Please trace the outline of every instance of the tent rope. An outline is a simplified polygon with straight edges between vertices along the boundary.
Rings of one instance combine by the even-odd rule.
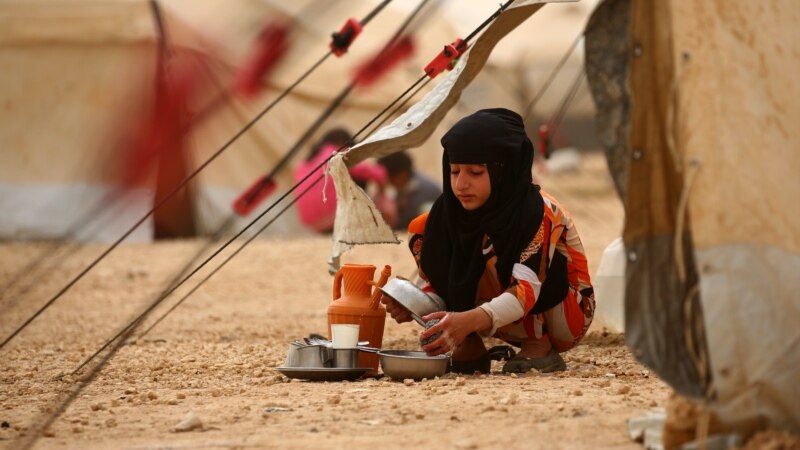
[[[354,79],[326,108],[323,112],[286,153],[274,168],[265,176],[260,178],[261,181],[254,191],[250,193],[250,198],[257,198],[260,191],[268,186],[268,181],[274,177],[288,161],[319,128],[323,123],[343,101],[348,94],[355,88],[356,83]],[[228,218],[214,233],[212,237],[207,243],[190,262],[189,265],[193,264],[209,247],[219,241],[236,222],[237,215],[233,212]],[[399,39],[408,28],[412,21],[430,0],[422,0],[412,12],[404,21],[384,47],[387,48]],[[172,306],[149,327],[137,337],[141,339],[146,335],[159,323],[185,300],[185,296]],[[403,106],[423,87],[428,83],[424,83],[395,110],[395,112]],[[346,147],[341,147],[331,154],[332,155]],[[326,176],[325,183],[328,181]],[[323,187],[323,195],[325,191]]]
[[[196,273],[240,236],[274,208],[278,204],[286,198],[315,173],[327,164],[339,151],[350,146],[366,130],[417,87],[426,79],[431,80],[426,73],[408,88],[360,129],[355,134],[351,139],[314,168],[310,172],[276,200],[265,210],[259,214],[242,229],[208,257],[179,282],[162,293],[148,308],[113,337],[105,342],[95,353],[88,358],[77,368],[72,373],[76,373],[90,361],[121,336],[126,333],[144,319],[146,315]],[[283,213],[285,209],[277,214],[268,224],[260,229],[256,235],[262,232]],[[488,25],[491,21],[486,21],[478,27],[478,31]],[[241,247],[245,246],[253,239],[249,239]],[[226,259],[221,266],[230,260]],[[492,17],[496,17],[499,13],[495,13]],[[320,175],[319,179],[325,176]]]
[[[33,314],[0,343],[0,349],[4,348],[8,343],[64,294],[116,248],[163,205],[174,196],[212,162],[226,150],[279,102],[290,93],[328,58],[333,54],[333,50],[329,50],[308,69],[269,104],[204,162],[199,166],[161,199],[142,217],[137,221],[102,253],[61,289]],[[384,8],[386,1],[374,8],[379,11]],[[370,19],[376,15],[371,12],[367,17]]]
[[[554,80],[556,76],[564,66],[568,59],[574,51],[578,44],[584,37],[583,31],[581,31],[557,64],[551,72],[548,77],[532,100],[529,103],[525,109],[524,120],[527,120],[533,110],[533,109]]]
[[[554,115],[550,122],[550,134],[555,135],[575,97],[584,79],[584,65],[582,64],[569,88],[561,102],[557,111]]]
[[[34,445],[41,436],[43,431],[53,424],[58,417],[65,412],[71,403],[75,400],[85,387],[94,380],[101,370],[123,345],[125,345],[127,339],[135,329],[138,321],[123,330],[120,334],[121,339],[117,340],[115,344],[91,370],[80,379],[78,381],[76,386],[69,392],[61,403],[53,411],[39,428],[33,432],[27,442],[20,446],[21,449],[28,450]],[[294,204],[297,200],[297,198],[284,207],[280,212],[284,212]],[[318,182],[320,177],[308,186],[304,192],[308,191]],[[228,260],[244,248],[243,244],[236,252],[228,257]],[[245,242],[248,243],[255,238],[258,234],[256,233]],[[277,218],[277,216],[265,225],[262,230]],[[219,266],[206,279],[212,275],[223,266]],[[86,365],[91,359],[85,361],[82,365]]]
[[[97,364],[80,380],[78,384],[49,416],[42,426],[31,434],[31,439],[20,448],[27,450],[31,448],[41,436],[41,432],[51,425],[69,406],[124,344],[127,337],[135,330],[136,326],[127,326],[125,330],[119,337],[126,336],[122,339],[117,339],[115,344]],[[224,245],[208,258],[180,283],[183,283],[234,240],[248,229],[275,206],[332,159],[334,155],[331,155],[284,194]],[[407,89],[402,94],[359,130],[356,136],[362,133],[398,102],[429,76],[425,74]],[[294,203],[292,202],[268,222],[255,234],[242,244],[236,253],[241,250],[270,225]],[[515,0],[509,0],[493,17],[499,16],[497,15]],[[233,255],[221,263],[218,270],[231,259]],[[479,29],[485,27],[491,21],[487,21],[480,25]],[[325,175],[320,175],[311,186],[315,184]],[[179,286],[175,286],[168,291],[173,292]],[[302,193],[309,192],[310,187]],[[143,314],[140,321],[147,315]],[[148,309],[152,310],[152,305]]]

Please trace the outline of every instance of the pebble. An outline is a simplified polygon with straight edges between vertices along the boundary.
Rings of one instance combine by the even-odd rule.
[[[467,389],[467,394],[470,395],[474,395],[478,394],[478,389],[476,388],[472,388],[468,390]]]
[[[467,383],[466,382],[465,378],[461,377],[457,377],[455,381],[455,386],[463,386]]]
[[[191,411],[184,416],[184,417],[176,426],[171,429],[172,432],[185,432],[203,428],[202,422],[198,416],[192,411]]]
[[[582,396],[583,394],[584,393],[580,390],[575,390],[573,393],[573,395],[578,396]]]
[[[612,373],[607,373],[604,375],[608,378],[616,378],[616,374]]]
[[[177,399],[185,399],[186,397],[186,395],[184,393],[180,392],[176,394]]]
[[[327,400],[327,403],[332,404],[337,404],[341,403],[341,396],[337,394],[335,394],[330,396],[329,396]]]
[[[415,384],[414,380],[412,379],[408,379],[408,378],[403,380],[403,384],[406,386],[411,386]]]
[[[153,391],[149,391],[147,394],[147,398],[150,400],[154,400],[158,398],[157,394]]]
[[[515,393],[513,393],[503,399],[502,399],[500,403],[504,405],[514,405],[517,403],[518,395]]]
[[[631,389],[629,386],[625,385],[623,385],[617,390],[617,394],[622,395],[630,393]]]

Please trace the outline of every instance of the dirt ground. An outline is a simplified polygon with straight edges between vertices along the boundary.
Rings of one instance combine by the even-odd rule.
[[[311,333],[327,333],[326,309],[331,299],[332,279],[326,272],[330,237],[302,236],[285,239],[256,239],[145,337],[122,347],[35,444],[35,448],[296,448],[475,448],[564,449],[589,448],[637,449],[642,447],[627,437],[626,419],[665,404],[669,387],[632,358],[620,334],[607,333],[597,325],[577,348],[564,354],[569,370],[558,374],[503,375],[496,361],[491,375],[442,378],[411,383],[376,376],[349,382],[312,382],[288,379],[274,369],[284,364],[288,343]],[[80,385],[81,378],[69,375],[83,360],[143,310],[203,242],[199,240],[122,245],[0,351],[0,449],[20,448],[57,408],[65,393]],[[1,301],[0,335],[5,337],[107,247],[97,244],[66,248],[40,243],[0,243],[0,287],[6,285],[42,253],[62,263],[39,276],[32,272],[22,279],[32,286],[24,295],[10,289]],[[571,209],[586,245],[593,274],[604,247],[620,233],[623,216],[600,157],[585,158],[579,172],[540,175],[544,186]],[[405,245],[362,246],[344,256],[346,262],[392,265],[394,275],[413,276],[414,267]],[[416,349],[419,326],[413,323],[399,325],[387,319],[383,348]],[[146,327],[222,260],[217,257],[148,318]],[[202,425],[189,432],[172,431],[191,412]],[[71,252],[69,259],[52,252]]]

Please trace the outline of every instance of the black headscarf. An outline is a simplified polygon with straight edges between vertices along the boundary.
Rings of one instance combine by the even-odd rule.
[[[525,132],[522,117],[510,110],[499,108],[481,110],[458,121],[442,138],[443,151],[443,194],[434,204],[429,214],[423,238],[421,267],[436,291],[453,311],[465,311],[474,308],[478,283],[485,269],[482,244],[484,234],[490,236],[497,256],[496,269],[504,289],[510,283],[512,268],[537,231],[542,221],[544,204],[538,186],[532,184],[533,145]],[[451,164],[487,164],[491,183],[491,193],[486,203],[476,210],[468,211],[463,208],[455,195],[449,182]]]

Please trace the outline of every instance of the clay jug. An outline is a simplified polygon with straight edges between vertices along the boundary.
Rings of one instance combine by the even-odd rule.
[[[386,310],[380,302],[381,293],[378,288],[385,284],[391,273],[390,265],[385,266],[377,282],[372,280],[377,267],[372,265],[344,264],[335,276],[333,287],[333,300],[328,308],[328,338],[332,339],[330,324],[359,324],[359,341],[368,341],[368,347],[381,348],[386,316]],[[371,374],[377,373],[379,362],[379,355],[373,353],[359,352],[359,367],[371,367]]]

